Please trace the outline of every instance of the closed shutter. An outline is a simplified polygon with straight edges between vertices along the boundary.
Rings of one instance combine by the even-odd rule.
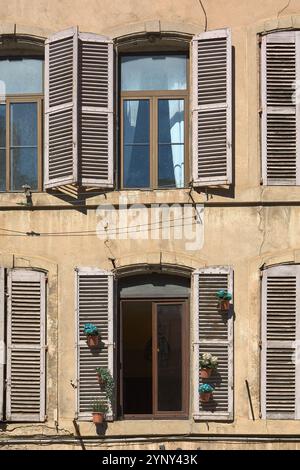
[[[79,33],[76,27],[51,36],[46,42],[46,76],[45,85],[46,107],[46,160],[45,171],[46,175],[45,188],[58,188],[72,184],[76,186],[113,188],[113,44],[111,40],[95,34]]]
[[[299,361],[300,317],[299,313],[300,303],[300,265],[283,265],[263,270],[262,289],[262,324],[261,393],[261,410],[263,419],[300,419],[300,389],[299,376],[300,372]]]
[[[4,316],[5,308],[5,285],[4,268],[0,267],[0,421],[4,420],[3,419],[4,391],[4,378],[5,356],[5,329],[4,331],[5,325],[5,320]]]
[[[300,32],[290,31],[273,33],[263,36],[261,49],[262,109],[262,176],[264,185],[300,185],[300,123],[299,118],[300,106],[299,95],[296,103],[296,80],[300,80]]]
[[[194,291],[193,322],[194,333],[193,356],[194,360],[193,362],[194,378],[193,382],[194,392],[194,411],[193,416],[195,420],[233,420],[233,312],[232,305],[229,313],[223,313],[218,310],[218,302],[216,296],[216,292],[221,289],[226,289],[228,292],[233,293],[233,273],[231,269],[227,267],[216,267],[214,268],[206,268],[195,271],[193,275],[194,280],[193,287]],[[200,399],[199,390],[202,380],[200,377],[200,365],[199,363],[200,355],[207,352],[218,357],[218,366],[209,379],[204,382],[208,383],[214,388],[213,399],[207,403],[201,403]]]
[[[22,269],[11,269],[8,275],[7,349],[7,384],[6,407],[6,420],[11,421],[45,421],[45,274],[41,272]]]
[[[77,303],[76,311],[77,315],[76,327],[77,333],[77,417],[83,419],[91,419],[92,405],[94,400],[106,400],[105,391],[101,389],[98,383],[96,373],[96,367],[102,367],[107,368],[113,377],[113,359],[114,355],[113,332],[113,273],[91,268],[78,268],[76,272],[76,279],[77,287],[76,291]],[[84,333],[84,323],[92,323],[97,326],[100,334],[100,347],[90,349],[87,345]],[[113,410],[111,407],[106,419],[113,419]]]
[[[193,185],[198,186],[232,184],[232,67],[231,32],[228,28],[199,34],[193,38],[192,60],[193,98]]]

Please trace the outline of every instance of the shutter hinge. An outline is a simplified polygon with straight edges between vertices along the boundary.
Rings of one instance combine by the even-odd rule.
[[[45,345],[44,348],[45,351],[48,351],[48,345]]]
[[[45,276],[45,281],[47,284],[49,280],[48,276]]]
[[[262,349],[262,342],[260,339],[258,343],[260,349]]]
[[[263,413],[259,412],[259,418],[262,419],[262,414]]]

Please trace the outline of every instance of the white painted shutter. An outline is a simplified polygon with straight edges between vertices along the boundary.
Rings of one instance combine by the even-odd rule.
[[[5,338],[5,316],[4,318],[5,310],[5,273],[4,268],[0,267],[0,421],[4,420],[3,419],[3,413],[5,382],[4,372],[5,362],[5,342],[4,344]]]
[[[262,107],[262,175],[264,185],[300,185],[300,180],[300,101],[298,96],[298,105],[295,100],[296,80],[300,80],[300,32],[291,31],[273,33],[263,36],[261,49]]]
[[[232,66],[231,33],[230,29],[223,29],[201,33],[194,37],[192,43],[192,62],[193,116],[193,147],[192,151],[193,161],[193,185],[198,186],[205,186],[232,183]]]
[[[6,421],[36,421],[40,422],[45,420],[45,274],[37,271],[22,269],[11,269],[8,274],[8,296],[7,319],[7,383],[6,406]]]
[[[95,368],[102,367],[108,368],[112,376],[114,371],[113,363],[114,355],[113,330],[113,274],[96,268],[77,268],[76,273],[76,326],[77,368],[77,412],[76,414],[79,419],[91,419],[92,407],[93,401],[98,399],[105,400],[105,393],[100,387],[98,383]],[[99,348],[88,348],[86,341],[86,337],[84,334],[84,323],[94,323],[99,329],[101,342]],[[113,409],[110,409],[106,419],[113,419]]]
[[[108,187],[113,187],[113,84],[114,80],[113,71],[113,42],[104,37],[95,34],[79,33],[80,45],[81,68],[80,81],[81,103],[81,121],[80,125],[81,131],[81,181],[83,186]]]
[[[46,40],[45,47],[45,189],[76,183],[78,179],[78,139],[77,130],[78,108],[78,28],[72,28],[55,34]]]
[[[95,34],[79,33],[77,27],[52,35],[46,42],[46,71],[45,90],[46,112],[46,144],[45,185],[46,189],[74,184],[77,186],[113,188],[113,44],[111,40]]]
[[[193,365],[194,375],[193,379],[194,397],[193,416],[195,420],[233,420],[233,312],[232,305],[229,313],[222,313],[217,309],[218,303],[216,296],[216,292],[221,289],[226,289],[233,294],[233,273],[230,267],[216,267],[214,268],[206,268],[195,271],[193,275],[193,289],[194,293],[193,300],[193,326],[194,332],[193,355]],[[199,359],[201,354],[207,352],[219,357],[218,369],[205,382],[213,386],[214,390],[213,396],[213,400],[207,403],[200,403],[199,386],[201,384]]]
[[[262,346],[261,369],[261,409],[263,419],[300,419],[300,368],[299,363],[300,341],[300,317],[299,313],[300,303],[300,265],[283,265],[270,268],[263,271],[262,288]]]

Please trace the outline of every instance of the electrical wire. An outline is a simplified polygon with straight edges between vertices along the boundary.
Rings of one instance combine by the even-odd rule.
[[[202,2],[202,0],[198,0],[201,7],[203,11],[205,19],[205,23],[204,30],[206,33],[207,29],[208,23],[207,15],[206,11]]]

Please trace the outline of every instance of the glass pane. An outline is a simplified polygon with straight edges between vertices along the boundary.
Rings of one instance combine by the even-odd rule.
[[[124,100],[123,123],[124,128],[123,137],[124,144],[123,153],[123,186],[126,188],[138,188],[149,187],[150,183],[149,156],[149,100]]]
[[[5,149],[0,149],[0,191],[5,191],[6,189],[6,153]]]
[[[4,105],[0,105],[0,149],[2,146],[2,148],[6,146],[6,106]]]
[[[181,411],[182,409],[182,317],[182,312],[183,308],[182,304],[159,304],[157,307],[157,344],[158,348],[157,357],[158,405],[158,411]]]
[[[184,55],[164,55],[159,54],[155,55],[145,55],[123,56],[121,59],[121,87],[122,91],[145,90],[179,90],[187,88],[186,79],[186,63],[187,57]]]
[[[173,187],[180,188],[184,187],[184,100],[168,100],[164,99],[158,101],[158,187]]]
[[[31,189],[37,189],[38,184],[37,171],[37,148],[19,148],[11,149],[11,190],[22,190],[22,185],[30,185]]]
[[[10,120],[11,146],[37,146],[37,103],[13,103],[10,107]]]
[[[43,65],[44,61],[41,59],[28,59],[26,58],[22,59],[16,58],[18,59],[0,59],[0,79],[4,84],[5,94],[14,94],[29,93],[31,94],[43,92]]]

